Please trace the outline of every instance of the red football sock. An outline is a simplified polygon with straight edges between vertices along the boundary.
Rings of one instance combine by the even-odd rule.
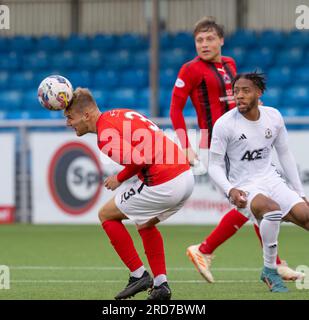
[[[202,253],[206,254],[210,254],[219,246],[237,232],[237,230],[243,226],[249,219],[235,209],[233,209],[223,216],[220,222],[217,226],[212,232],[204,241],[200,246],[199,249]]]
[[[261,246],[263,247],[262,239],[260,234],[259,227],[255,224],[254,223],[254,227],[256,234],[258,237],[260,241]],[[280,255],[277,255],[276,262],[277,264],[281,264],[281,260],[279,256]]]
[[[129,269],[132,273],[134,271],[143,265],[143,263],[139,257],[134,245],[133,241],[129,233],[121,221],[115,220],[108,220],[104,222],[103,221],[102,226],[109,238],[111,243],[116,251],[123,262]]]
[[[143,242],[143,244],[148,261],[150,267],[152,271],[154,277],[161,274],[166,274],[165,256],[164,251],[164,247],[163,240],[161,234],[157,228],[154,225],[153,227],[141,229],[139,232]]]

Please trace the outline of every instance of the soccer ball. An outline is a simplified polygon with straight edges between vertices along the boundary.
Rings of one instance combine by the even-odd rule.
[[[38,99],[41,105],[47,109],[56,111],[65,109],[69,105],[72,100],[73,96],[73,88],[69,80],[62,76],[58,75],[51,75],[44,79],[40,84],[38,90]]]

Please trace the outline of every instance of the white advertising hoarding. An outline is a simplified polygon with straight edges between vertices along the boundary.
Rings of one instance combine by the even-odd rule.
[[[96,144],[96,135],[88,135],[78,139],[73,133],[63,132],[53,133],[32,133],[30,137],[30,143],[32,154],[32,222],[37,223],[98,223],[98,211],[118,190],[113,192],[106,190],[101,183],[106,177],[120,171],[122,167],[110,160],[99,151]],[[208,174],[201,176],[196,176],[196,182],[194,191],[182,210],[163,223],[184,224],[217,224],[224,214],[231,208],[225,197],[216,190],[209,180]],[[302,131],[298,132],[290,132],[290,144],[300,170],[301,177],[304,183],[306,193],[309,195],[309,156],[307,147],[309,139],[309,131]],[[172,139],[175,134],[171,131],[166,132]],[[191,136],[189,141],[197,141],[199,140]]]
[[[13,221],[13,216],[15,209],[15,134],[8,134],[0,133],[0,148],[1,152],[0,161],[1,165],[0,166],[0,223],[8,223]]]
[[[32,133],[30,136],[30,145],[32,157],[32,223],[93,223],[98,222],[98,212],[100,208],[108,199],[112,197],[112,192],[103,188],[102,181],[105,177],[117,171],[118,165],[111,162],[108,164],[102,163],[101,155],[96,145],[96,135],[89,135],[82,138],[77,138],[73,133],[61,132],[53,133]],[[109,160],[102,155],[107,162]]]

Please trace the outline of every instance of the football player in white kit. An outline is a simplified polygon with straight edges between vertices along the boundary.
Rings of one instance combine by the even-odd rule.
[[[265,89],[265,80],[262,74],[254,73],[238,74],[233,81],[233,90],[236,101],[238,107],[223,115],[215,124],[212,137],[210,150],[209,175],[235,206],[245,215],[252,218],[259,224],[263,245],[264,265],[260,279],[265,282],[272,292],[284,292],[288,291],[277,271],[276,261],[277,249],[277,241],[281,220],[292,222],[304,228],[309,231],[309,204],[305,196],[298,173],[296,163],[288,147],[288,136],[284,121],[279,111],[271,107],[259,106],[258,102]],[[272,150],[274,146],[289,185],[283,180],[272,163]]]

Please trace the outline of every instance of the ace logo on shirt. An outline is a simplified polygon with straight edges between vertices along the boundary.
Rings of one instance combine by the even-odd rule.
[[[241,161],[248,160],[246,161],[251,161],[255,160],[264,159],[269,155],[269,150],[266,146],[265,148],[257,149],[258,150],[249,151],[249,150],[245,152],[245,153],[241,159]]]

